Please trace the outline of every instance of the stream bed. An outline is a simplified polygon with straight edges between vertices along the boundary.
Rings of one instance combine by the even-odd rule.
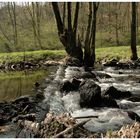
[[[59,84],[57,83],[62,83],[62,81],[69,80],[73,77],[79,75],[84,72],[84,68],[72,67],[67,67],[65,70],[63,67],[59,67],[56,74],[55,75],[54,79],[53,84],[48,86],[45,90],[44,95],[45,93],[46,99],[43,101],[49,102],[51,110],[53,113],[58,114],[66,111],[70,113],[73,117],[86,116],[98,116],[98,118],[93,118],[87,123],[83,126],[87,129],[94,132],[104,132],[108,130],[114,130],[119,129],[122,125],[127,124],[133,123],[134,121],[128,115],[126,111],[133,111],[139,115],[140,115],[140,102],[133,102],[126,99],[118,100],[117,101],[118,106],[119,104],[119,108],[111,108],[107,107],[97,108],[81,108],[79,104],[80,99],[80,95],[78,91],[71,91],[67,94],[59,92]],[[108,74],[113,78],[98,78],[98,82],[96,82],[101,88],[102,92],[108,88],[109,86],[113,86],[118,89],[124,91],[130,91],[132,94],[132,96],[140,96],[140,81],[139,83],[140,77],[140,70],[116,70],[113,68],[109,67],[107,68],[106,68],[102,71],[97,71],[95,72]],[[76,119],[79,123],[85,119]],[[61,96],[64,95],[63,97]]]
[[[85,73],[84,68],[82,67],[72,67],[70,66],[66,67],[60,66],[58,67],[49,67],[48,70],[44,71],[41,75],[33,76],[33,78],[27,77],[25,75],[27,81],[24,83],[28,84],[27,79],[30,79],[30,86],[29,90],[27,85],[23,86],[23,91],[22,88],[20,94],[12,94],[12,96],[8,98],[6,98],[8,95],[4,97],[4,93],[2,94],[0,99],[3,100],[5,99],[10,100],[13,98],[16,98],[20,96],[20,95],[24,95],[24,91],[26,91],[26,95],[31,93],[28,91],[32,91],[33,87],[33,83],[37,81],[41,83],[42,78],[45,81],[43,86],[45,99],[41,102],[44,104],[48,104],[50,108],[50,111],[57,115],[66,112],[70,113],[72,117],[91,116],[98,116],[98,118],[91,118],[91,120],[84,125],[85,128],[93,132],[105,132],[109,130],[114,130],[118,129],[125,124],[130,124],[136,121],[132,120],[128,115],[127,111],[132,111],[140,115],[140,101],[136,101],[134,102],[126,99],[116,100],[116,101],[120,108],[103,107],[85,108],[81,108],[79,103],[80,101],[80,95],[78,90],[76,91],[71,91],[67,93],[61,91],[60,89],[63,82],[69,80],[74,77],[78,77]],[[132,97],[136,97],[134,96],[140,97],[140,71],[139,69],[131,70],[124,70],[119,69],[119,70],[111,67],[107,67],[102,70],[95,70],[94,73],[103,73],[107,74],[111,76],[111,78],[106,78],[98,76],[96,77],[97,79],[96,84],[100,86],[101,88],[101,92],[104,92],[108,87],[113,86],[119,90],[124,91],[129,91],[132,93]],[[77,119],[77,122],[80,122],[86,120],[86,118],[81,118],[83,119]],[[9,134],[9,137],[14,137],[14,134]],[[85,78],[79,78],[82,82]],[[15,87],[16,84],[13,83]],[[89,78],[87,79],[91,79],[93,78]],[[2,137],[6,137],[5,135]],[[14,90],[17,91],[17,89]],[[32,92],[31,95],[33,94]]]

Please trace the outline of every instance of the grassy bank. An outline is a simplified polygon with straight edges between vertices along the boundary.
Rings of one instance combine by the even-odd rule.
[[[131,53],[130,46],[114,46],[110,47],[98,48],[96,50],[96,56],[97,60],[101,60],[105,59],[103,60],[108,60],[113,58],[120,59],[118,60],[123,59],[130,59]],[[137,46],[137,51],[139,58],[140,56],[140,46]]]
[[[17,62],[25,60],[25,61],[29,61],[36,60],[34,61],[43,60],[59,60],[59,59],[64,57],[66,55],[64,50],[41,50],[37,51],[32,51],[20,52],[4,53],[0,53],[0,61],[1,63],[8,62]]]
[[[65,50],[42,50],[38,51],[34,51],[20,52],[4,53],[0,53],[0,63],[12,62],[16,62],[26,60],[26,61],[39,60],[58,60],[65,57],[66,55],[66,54]],[[96,51],[96,60],[108,60],[113,58],[122,59],[129,59],[131,54],[130,50],[130,46],[113,46],[111,47],[97,48]],[[140,56],[140,48],[139,46],[137,47],[138,51],[138,55]]]

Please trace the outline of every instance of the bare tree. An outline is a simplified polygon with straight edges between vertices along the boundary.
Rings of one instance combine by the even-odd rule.
[[[13,29],[14,43],[15,47],[17,45],[18,41],[17,27],[17,23],[16,12],[16,3],[14,2],[8,2],[8,11],[11,22]]]
[[[63,22],[65,28],[65,23],[66,11],[66,3],[64,1],[63,6]]]
[[[35,46],[36,48],[38,44],[39,46],[42,50],[42,47],[43,49],[41,40],[40,27],[41,29],[40,22],[41,13],[40,9],[41,11],[39,3],[37,1],[36,3],[32,2],[31,7],[31,9],[29,3],[28,4],[28,5],[27,9],[31,18],[33,30],[34,36],[34,40]]]
[[[64,24],[64,20],[62,21],[60,13],[59,7],[57,2],[52,2],[52,5],[56,21],[57,25],[58,32],[59,38],[61,42],[65,48],[66,51],[69,56],[74,57],[80,60],[81,63],[83,60],[83,54],[81,46],[81,44],[78,39],[77,34],[78,19],[79,11],[79,4],[77,1],[76,5],[74,19],[73,24],[72,21],[72,17],[71,6],[71,2],[68,2],[67,5],[67,27],[63,25],[66,25]]]
[[[60,40],[64,46],[69,56],[74,57],[80,60],[81,63],[83,60],[83,53],[81,47],[81,42],[79,37],[77,34],[78,24],[79,8],[79,4],[77,1],[75,9],[73,24],[72,21],[71,9],[72,7],[70,2],[67,3],[67,23],[68,23],[67,27],[65,27],[63,21],[61,19],[61,17],[58,4],[53,2],[52,4],[54,12],[58,30],[58,33]],[[84,62],[85,66],[90,67],[94,66],[95,58],[95,44],[96,26],[96,17],[99,4],[100,3],[90,3],[89,1],[89,12],[88,23],[87,27],[85,40],[84,45]]]
[[[132,55],[131,56],[131,60],[137,60],[138,58],[137,54],[136,41],[136,2],[132,2],[132,14],[131,29],[131,49]]]
[[[36,2],[36,24],[37,36],[38,42],[41,49],[43,49],[41,39],[41,33],[40,32],[41,28],[40,24],[41,16],[41,8],[39,2]]]

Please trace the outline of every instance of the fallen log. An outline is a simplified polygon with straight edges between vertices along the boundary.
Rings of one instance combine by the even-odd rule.
[[[75,126],[70,127],[59,133],[53,136],[52,138],[58,138],[65,134],[65,133],[69,133],[68,132],[77,128],[84,125],[86,123],[92,119],[87,119],[89,120],[86,120],[74,125]]]

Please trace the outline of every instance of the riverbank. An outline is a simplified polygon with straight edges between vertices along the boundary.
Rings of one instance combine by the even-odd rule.
[[[16,70],[29,69],[41,68],[45,67],[49,65],[54,65],[61,64],[66,55],[66,54],[65,50],[40,50],[38,51],[34,51],[20,52],[4,53],[0,53],[0,69],[12,70]],[[96,62],[100,62],[100,63],[108,61],[112,59],[123,60],[129,60],[131,54],[129,46],[111,46],[113,47],[108,47],[96,48]],[[139,46],[137,47],[138,51],[138,56],[140,56],[140,48]]]
[[[3,70],[17,70],[34,69],[43,69],[47,67],[48,66],[52,65],[56,65],[61,64],[61,59],[63,59],[66,54],[65,54],[64,50],[50,51],[52,50],[40,50],[42,51],[37,51],[21,52],[4,53],[0,53],[0,69]]]

